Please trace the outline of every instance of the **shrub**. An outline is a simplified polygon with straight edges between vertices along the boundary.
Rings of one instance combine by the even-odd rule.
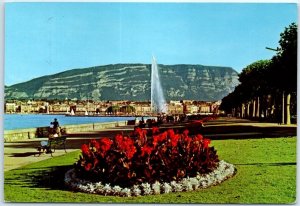
[[[219,160],[214,147],[209,147],[210,141],[199,134],[194,136],[189,136],[189,131],[185,130],[182,134],[175,133],[173,129],[160,133],[158,128],[155,127],[148,131],[136,128],[132,134],[128,136],[119,134],[112,140],[108,138],[103,138],[99,140],[93,140],[88,144],[81,145],[82,154],[79,160],[74,164],[78,175],[82,178],[94,181],[102,181],[102,183],[109,183],[112,185],[118,185],[128,187],[137,184],[146,183],[153,184],[157,181],[161,181],[170,182],[175,180],[177,181],[187,177],[195,177],[198,173],[205,174],[210,172],[215,169]]]

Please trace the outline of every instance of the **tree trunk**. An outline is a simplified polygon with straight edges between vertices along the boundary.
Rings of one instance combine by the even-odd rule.
[[[286,99],[287,97],[286,104],[286,124],[289,125],[291,124],[291,120],[290,109],[290,101],[291,95],[292,94],[288,93]]]
[[[241,108],[241,118],[244,118],[245,116],[245,108],[244,103],[242,103]]]
[[[257,104],[256,113],[256,117],[259,118],[260,116],[260,99],[261,98],[257,97]]]
[[[254,98],[252,102],[253,104],[252,117],[255,117],[256,111],[256,107],[255,109],[256,103],[255,99]]]
[[[250,114],[250,102],[248,102],[247,105],[247,118],[249,118]]]
[[[275,94],[271,100],[272,101],[271,105],[271,109],[270,114],[273,115],[274,115],[275,106],[276,102],[276,97]]]
[[[281,123],[284,124],[285,122],[285,95],[283,90],[282,97],[282,118]]]

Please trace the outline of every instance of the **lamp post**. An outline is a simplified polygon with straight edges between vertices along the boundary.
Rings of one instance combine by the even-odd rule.
[[[283,90],[282,97],[282,116],[281,123],[284,124],[285,123],[284,118],[285,120],[285,110],[284,106],[285,102],[285,95]],[[279,48],[274,49],[269,47],[266,47],[266,49],[273,51],[279,52],[280,51],[282,50]]]
[[[278,48],[274,49],[269,47],[266,47],[266,49],[274,51],[280,51]]]

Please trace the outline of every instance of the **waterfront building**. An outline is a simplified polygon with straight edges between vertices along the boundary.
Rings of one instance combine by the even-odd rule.
[[[211,111],[211,106],[207,104],[208,105],[202,104],[203,105],[199,106],[199,113],[210,113]]]
[[[170,101],[170,104],[167,106],[168,110],[168,114],[183,114],[183,106],[179,101],[179,103],[174,101]]]
[[[20,112],[21,113],[31,113],[32,112],[31,105],[32,104],[23,103],[19,106]]]
[[[61,103],[54,103],[56,104],[49,105],[49,112],[52,113],[65,113],[69,111],[70,111],[70,106],[67,104],[63,103],[59,104]]]
[[[138,115],[144,115],[151,114],[151,103],[149,102],[136,102],[135,107],[135,113]]]
[[[150,101],[137,102],[124,100],[120,101],[90,101],[85,100],[81,101],[79,100],[75,102],[73,101],[68,101],[64,100],[60,101],[56,100],[51,100],[47,101],[9,101],[4,104],[5,109],[5,113],[40,113],[61,114],[65,114],[69,113],[73,110],[76,114],[80,115],[85,114],[87,111],[89,115],[100,114],[104,115],[109,112],[110,108],[114,107],[116,114],[147,115],[151,115],[152,111]],[[191,114],[199,113],[212,114],[210,113],[218,114],[221,101],[210,102],[189,100],[185,100],[177,101],[171,100],[167,105],[167,113],[172,114],[184,114],[182,113]]]
[[[16,103],[5,103],[5,113],[15,113],[17,108],[17,107]]]

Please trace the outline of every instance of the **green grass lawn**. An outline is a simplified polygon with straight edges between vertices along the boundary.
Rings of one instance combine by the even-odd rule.
[[[275,138],[255,139],[233,140],[216,140],[212,141],[212,145],[216,147],[220,158],[235,165],[237,169],[237,173],[234,177],[227,180],[220,185],[191,192],[184,192],[159,195],[136,197],[123,197],[105,196],[68,191],[64,186],[63,180],[65,171],[67,171],[77,159],[80,153],[79,151],[56,157],[13,170],[4,173],[4,197],[6,202],[89,202],[106,203],[110,202],[129,203],[246,203],[292,203],[296,201],[296,137],[289,138]]]

